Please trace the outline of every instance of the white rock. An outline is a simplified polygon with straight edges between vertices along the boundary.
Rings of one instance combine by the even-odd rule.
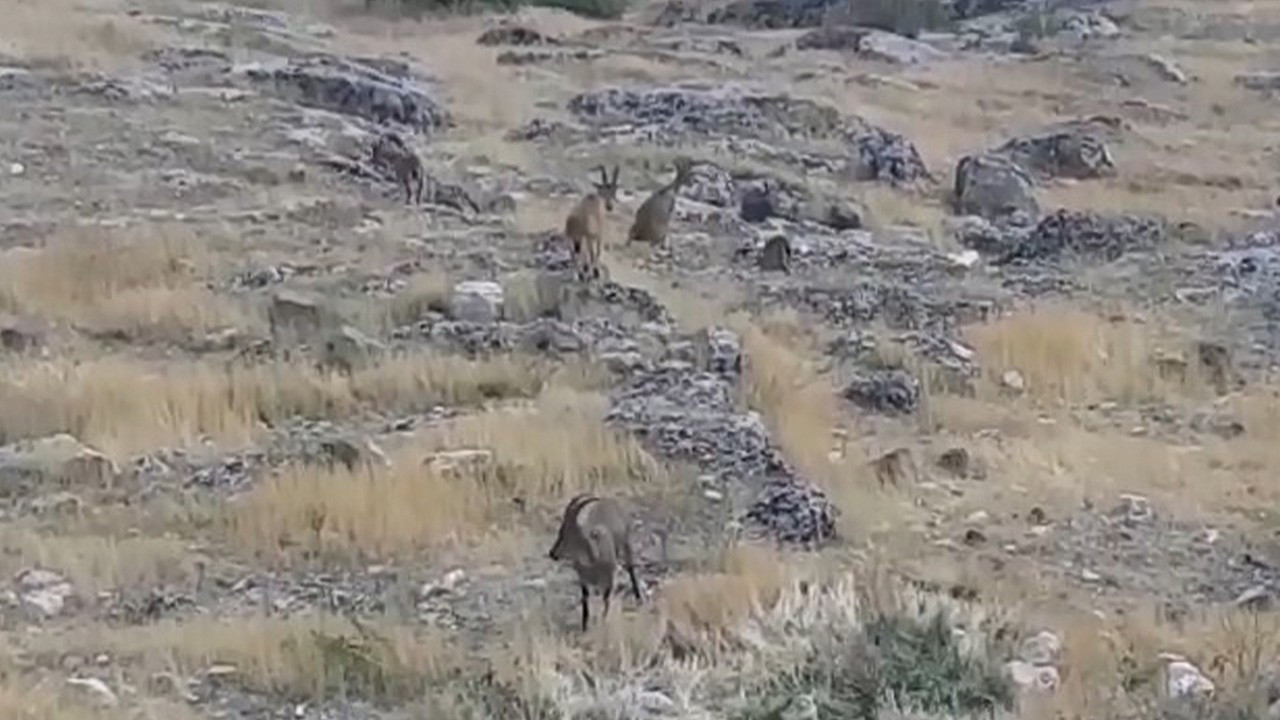
[[[504,297],[502,285],[496,282],[486,281],[463,281],[455,285],[450,302],[450,316],[456,320],[480,323],[487,323],[496,321],[502,318]]]
[[[1019,651],[1019,659],[1037,666],[1051,665],[1055,664],[1060,656],[1062,649],[1062,643],[1057,635],[1048,631],[1042,631],[1024,640]]]
[[[1167,677],[1166,691],[1169,697],[1180,698],[1200,697],[1210,695],[1214,692],[1216,686],[1201,671],[1189,662],[1182,660],[1178,660],[1169,663],[1166,669]]]
[[[119,700],[116,694],[100,679],[91,677],[83,678],[72,677],[66,680],[67,685],[81,689],[97,706],[104,708],[113,708],[118,706]]]
[[[723,493],[717,490],[711,489],[705,489],[703,492],[703,496],[708,500],[714,502],[720,502],[724,497]]]
[[[642,691],[637,694],[635,699],[642,710],[651,714],[657,714],[668,715],[676,711],[676,703],[669,697],[665,694],[657,691]]]
[[[1038,666],[1019,660],[1014,660],[1006,664],[1006,670],[1013,681],[1019,688],[1029,691],[1043,693],[1052,693],[1059,687],[1060,679],[1057,669],[1051,666]]]
[[[491,450],[480,448],[460,448],[435,452],[423,461],[426,466],[435,472],[445,476],[456,476],[468,472],[479,472],[494,462],[494,455]]]
[[[958,266],[966,269],[971,268],[980,260],[980,254],[975,250],[967,249],[957,253],[952,253],[948,255],[948,259]]]
[[[1162,79],[1180,84],[1186,84],[1188,79],[1184,71],[1170,60],[1154,53],[1149,54],[1144,57],[1146,61],[1156,72]]]
[[[56,616],[64,610],[67,601],[75,592],[70,582],[56,572],[40,568],[29,568],[19,572],[15,579],[18,589],[19,598],[24,604],[37,610],[48,618]]]
[[[19,162],[12,162],[9,167],[9,174],[12,176],[20,176],[24,174],[26,170],[26,166]]]
[[[1015,392],[1023,392],[1026,388],[1026,382],[1022,373],[1015,369],[1008,369],[1003,372],[1001,376],[1001,382],[1004,387]]]

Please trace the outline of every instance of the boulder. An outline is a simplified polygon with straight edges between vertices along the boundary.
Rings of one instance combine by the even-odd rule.
[[[251,64],[242,70],[251,81],[273,90],[280,96],[306,105],[363,118],[381,124],[394,122],[429,135],[452,125],[450,116],[423,79],[413,76],[407,63],[402,61],[366,58],[347,58],[324,54],[314,54],[284,62]]]
[[[885,369],[864,372],[857,374],[844,391],[844,396],[858,406],[865,410],[890,414],[903,414],[912,412],[916,409],[919,398],[919,382],[903,369]]]
[[[1079,179],[1089,179],[1114,175],[1116,168],[1105,139],[1098,129],[1099,123],[1088,121],[1079,121],[1064,124],[1040,133],[1010,139],[991,153],[1005,156],[1028,172],[1043,178],[1065,177]]]
[[[977,216],[989,220],[1001,220],[1019,215],[1033,217],[1038,216],[1039,208],[1033,192],[1033,181],[1026,171],[1010,160],[998,155],[988,154],[966,156],[958,162],[955,172],[954,193],[955,211],[960,214]]]
[[[383,451],[370,437],[335,436],[322,440],[320,446],[324,461],[330,464],[342,465],[351,471],[366,467],[388,467],[392,464]]]
[[[291,332],[305,335],[319,331],[328,318],[328,314],[318,298],[300,292],[289,290],[280,290],[273,294],[268,311],[268,319],[272,333]]]
[[[40,568],[28,568],[19,572],[15,578],[17,595],[22,607],[45,619],[61,615],[68,603],[75,595],[73,586],[65,577],[51,570]]]
[[[354,327],[344,325],[325,337],[320,361],[322,366],[333,368],[349,373],[363,366],[386,349],[381,343],[367,336]]]
[[[504,296],[502,285],[491,281],[463,281],[455,285],[450,301],[450,317],[456,320],[475,323],[491,323],[502,319]]]
[[[115,462],[101,453],[82,444],[72,436],[64,433],[38,439],[21,441],[0,448],[0,496],[10,497],[30,492],[45,483],[61,483],[71,485],[109,485],[119,476],[120,470]]]
[[[945,59],[947,54],[928,44],[892,32],[872,31],[862,38],[857,51],[859,56],[866,58],[899,65],[910,65],[921,64]]]

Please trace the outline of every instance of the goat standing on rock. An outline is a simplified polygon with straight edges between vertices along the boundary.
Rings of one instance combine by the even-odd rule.
[[[565,222],[564,233],[570,242],[580,279],[585,280],[600,277],[600,260],[606,213],[611,212],[616,201],[619,167],[615,164],[611,179],[605,166],[598,166],[601,176],[601,182],[593,184],[596,190],[579,201]]]

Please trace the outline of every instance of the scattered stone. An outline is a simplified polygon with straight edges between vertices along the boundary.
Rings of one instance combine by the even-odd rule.
[[[473,323],[492,323],[502,319],[504,296],[502,285],[491,281],[463,281],[455,285],[450,300],[450,317],[456,320]]]
[[[1033,231],[1017,237],[1007,254],[995,262],[1008,262],[1014,260],[1052,260],[1067,255],[1080,259],[1110,262],[1129,252],[1155,249],[1165,244],[1167,237],[1166,223],[1159,219],[1131,215],[1105,216],[1092,212],[1061,209],[1043,218]]]
[[[67,605],[68,600],[74,596],[74,590],[70,582],[57,573],[47,569],[37,568],[28,568],[19,572],[15,578],[18,596],[24,607],[35,610],[44,618],[52,618],[62,614]]]
[[[558,45],[558,41],[530,28],[524,26],[504,24],[487,30],[477,39],[477,43],[484,46],[506,45],[521,46]]]
[[[1120,35],[1120,30],[1114,21],[1097,11],[1086,11],[1066,10],[1058,12],[1062,20],[1062,33],[1071,35],[1079,42],[1096,39],[1103,40],[1114,39]]]
[[[917,469],[911,451],[907,448],[897,448],[871,461],[871,466],[877,480],[881,487],[888,486],[901,487],[909,483],[913,483],[918,479]]]
[[[758,257],[758,268],[766,272],[781,272],[789,274],[791,271],[790,266],[792,250],[789,242],[784,235],[775,235],[766,241]]]
[[[84,678],[72,677],[66,680],[67,685],[78,689],[85,693],[91,700],[93,704],[101,708],[113,708],[119,706],[119,699],[104,681],[97,678],[89,677]]]
[[[1034,218],[1039,214],[1039,207],[1033,192],[1033,181],[1027,172],[1010,160],[1001,156],[988,154],[964,157],[958,162],[955,173],[955,208],[957,213],[993,220],[1007,218],[1018,215]]]
[[[855,377],[844,391],[844,396],[865,410],[893,414],[909,413],[915,411],[919,397],[919,385],[917,380],[905,370],[897,369],[888,369],[864,372]]]
[[[772,531],[773,535],[782,542],[810,545],[818,544],[836,537],[836,521],[839,516],[839,509],[827,499],[826,495],[819,488],[789,480],[778,479],[768,483],[746,514],[746,518],[758,523]]]
[[[419,601],[431,600],[456,593],[461,585],[466,579],[466,572],[459,568],[455,568],[444,574],[439,581],[425,583],[419,590]]]

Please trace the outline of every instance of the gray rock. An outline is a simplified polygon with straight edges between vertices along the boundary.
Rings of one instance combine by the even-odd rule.
[[[329,314],[318,299],[300,292],[288,290],[280,290],[273,294],[271,304],[268,309],[268,318],[272,333],[291,332],[305,335],[317,332],[324,326],[329,318]]]
[[[767,240],[758,256],[758,266],[761,271],[790,273],[790,266],[792,251],[790,244],[786,237],[782,235],[775,235]]]
[[[492,323],[502,318],[504,294],[502,286],[498,282],[484,281],[463,281],[455,285],[450,301],[450,317],[456,320],[474,323]]]
[[[711,24],[729,24],[761,29],[771,29],[817,27],[823,23],[830,9],[838,5],[838,0],[736,0],[707,14],[706,21]]]
[[[1160,55],[1152,53],[1142,56],[1148,65],[1164,80],[1180,84],[1185,84],[1189,81],[1186,73],[1176,64],[1172,61]]]
[[[505,24],[490,29],[481,34],[477,40],[478,44],[485,46],[507,45],[522,46],[559,45],[559,41],[530,28],[518,25]]]
[[[28,493],[45,483],[63,483],[75,486],[103,487],[110,484],[119,474],[120,470],[116,463],[101,453],[84,445],[68,434],[58,434],[38,439],[21,441],[0,448],[0,496],[13,496]]]
[[[701,365],[702,369],[725,376],[735,377],[741,373],[743,360],[740,337],[736,333],[725,328],[712,327],[701,331],[696,336],[695,345],[702,360]]]
[[[912,65],[938,61],[946,58],[947,54],[926,43],[889,32],[873,31],[864,37],[859,44],[858,53],[863,57],[901,65]]]
[[[250,80],[273,89],[281,96],[301,103],[363,118],[381,124],[394,122],[428,134],[444,129],[452,124],[450,116],[423,80],[412,76],[408,64],[400,61],[364,58],[343,58],[321,53],[283,63],[257,64],[244,68],[244,73]]]
[[[1042,133],[1011,139],[996,149],[991,153],[1006,156],[1030,173],[1042,177],[1064,177],[1080,179],[1098,178],[1113,175],[1116,169],[1105,139],[1096,129],[1099,123],[1088,121],[1066,123]]]
[[[1010,251],[1010,235],[985,218],[977,215],[964,215],[959,217],[944,219],[944,227],[947,233],[961,245],[985,255],[1001,256]]]
[[[28,352],[43,346],[45,339],[45,328],[33,319],[5,315],[0,318],[0,348],[6,351],[18,353]]]
[[[919,385],[917,380],[903,369],[885,369],[859,373],[845,389],[844,396],[860,407],[869,411],[896,414],[910,413],[916,409],[919,398]]]
[[[731,83],[711,88],[694,84],[639,89],[611,88],[579,94],[569,102],[569,110],[588,125],[629,126],[632,135],[654,142],[673,144],[698,137],[749,138],[769,143],[794,138],[808,140],[832,140],[844,144],[848,151],[847,157],[836,159],[858,179],[905,183],[929,176],[917,149],[904,137],[874,125],[856,116],[842,116],[833,106],[785,95],[764,93]]]
[[[998,155],[988,154],[963,157],[956,166],[954,189],[956,211],[961,214],[972,215],[991,220],[1008,218],[1015,215],[1035,217],[1040,211],[1033,192],[1033,182],[1027,172],[1010,160]]]
[[[1082,41],[1096,39],[1112,39],[1120,36],[1120,30],[1116,23],[1102,13],[1094,11],[1079,11],[1068,10],[1057,12],[1062,24],[1062,32],[1073,35],[1077,40]]]
[[[1234,82],[1238,85],[1247,89],[1264,92],[1273,92],[1280,91],[1280,71],[1262,71],[1258,72],[1243,73],[1236,76]]]
[[[327,462],[344,466],[351,472],[367,467],[389,467],[391,463],[383,451],[371,438],[365,437],[338,436],[321,440],[320,447]]]
[[[1007,262],[1011,260],[1048,260],[1068,256],[1088,260],[1113,261],[1128,252],[1155,249],[1165,244],[1168,237],[1167,223],[1160,219],[1130,215],[1106,216],[1091,212],[1062,209],[1043,218],[1032,231],[1013,238],[1009,252],[996,262]]]
[[[1062,652],[1062,640],[1055,634],[1046,630],[1027,638],[1021,643],[1018,654],[1020,659],[1033,665],[1040,666],[1054,665],[1059,659]]]
[[[1056,668],[1049,666],[1037,666],[1021,660],[1014,660],[1006,664],[1005,669],[1013,683],[1022,691],[1043,694],[1048,694],[1056,691],[1060,683],[1060,676]]]
[[[71,583],[58,573],[42,568],[27,568],[16,574],[15,581],[18,597],[24,607],[34,611],[42,618],[52,618],[62,614],[69,600],[73,598],[75,593]]]
[[[95,706],[102,708],[113,708],[119,706],[119,699],[115,692],[104,682],[98,678],[88,677],[70,677],[65,681],[68,686],[76,688],[85,694]]]
[[[817,544],[836,537],[836,523],[840,516],[838,508],[830,502],[820,489],[791,479],[772,479],[752,503],[745,516],[748,520],[758,523],[771,531],[778,540],[788,543],[805,544]]]
[[[386,350],[383,344],[365,335],[356,328],[345,325],[327,336],[324,341],[321,362],[322,366],[334,368],[347,372],[351,372],[366,365],[370,361]]]

